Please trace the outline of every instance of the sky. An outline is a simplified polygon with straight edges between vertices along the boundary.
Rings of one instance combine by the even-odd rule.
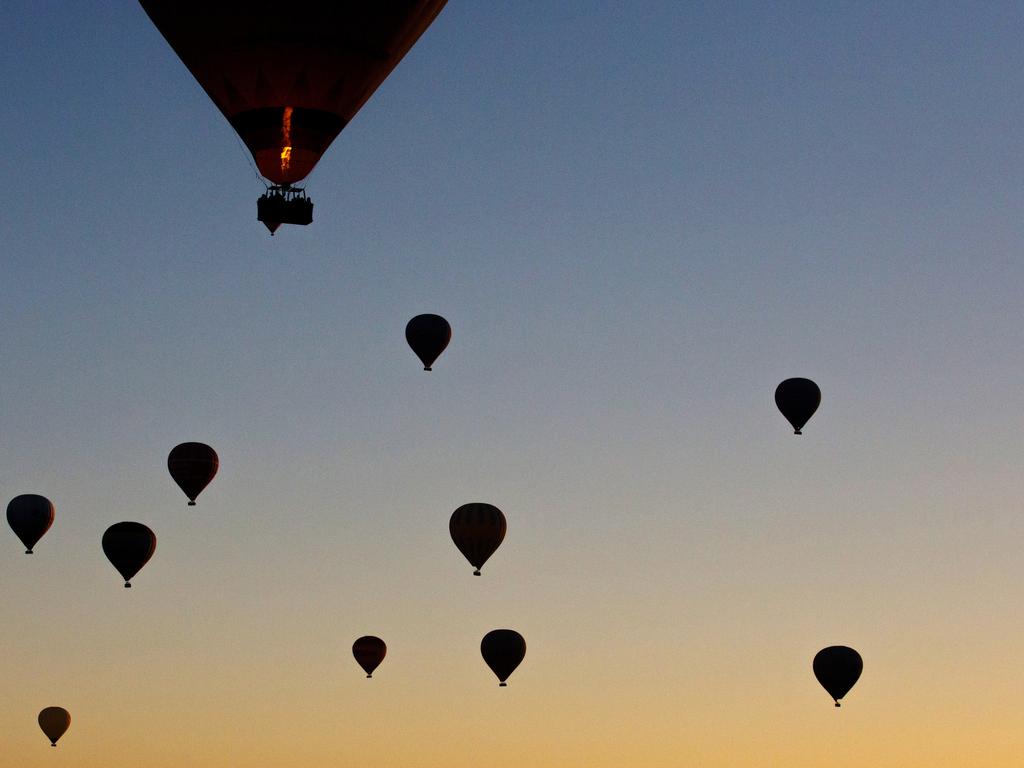
[[[135,2],[7,1],[0,36],[5,88],[0,160],[0,501],[35,492],[54,501],[57,520],[29,559],[11,531],[0,537],[1,765],[169,767],[469,766],[1008,768],[1024,760],[1022,524],[1024,237],[1024,7],[1015,2],[451,2],[323,157],[308,181],[315,223],[269,235],[254,215],[262,185],[241,142]],[[476,579],[447,534],[450,512],[471,500],[497,504],[509,520],[505,542]],[[157,552],[127,591],[99,548],[102,531],[118,520],[142,521],[157,533]],[[222,464],[193,509],[165,471],[168,450],[189,439],[212,444]],[[810,671],[815,652],[836,643],[860,650],[865,673],[837,711]],[[404,343],[405,322],[424,311],[448,317],[454,340],[428,375]],[[815,379],[824,400],[799,438],[772,403],[776,384],[793,375]],[[504,689],[479,658],[479,639],[496,626],[518,629],[529,649]],[[370,681],[351,658],[352,640],[367,633],[385,638],[389,655]],[[72,727],[53,751],[34,720],[50,704],[70,710]]]

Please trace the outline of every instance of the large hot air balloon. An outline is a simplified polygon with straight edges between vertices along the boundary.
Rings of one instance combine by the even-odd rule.
[[[425,371],[431,371],[433,363],[445,349],[450,342],[452,333],[450,325],[445,318],[434,314],[422,314],[412,318],[407,324],[405,332],[407,342],[423,363]]]
[[[453,542],[474,568],[474,575],[480,576],[480,569],[503,541],[507,527],[506,519],[500,509],[489,503],[467,503],[459,507],[452,513],[449,523],[449,530]]]
[[[859,653],[854,649],[844,646],[831,646],[823,649],[816,654],[813,660],[813,671],[818,681],[833,698],[836,708],[840,706],[840,701],[849,691],[858,680],[863,670],[863,662]]]
[[[775,392],[775,401],[779,409],[794,428],[795,434],[800,435],[803,427],[817,409],[821,401],[821,392],[816,383],[806,378],[789,378],[779,384]]]
[[[138,522],[120,522],[108,527],[102,538],[102,547],[107,557],[124,579],[126,589],[131,587],[130,581],[151,558],[156,549],[156,537],[150,528]]]
[[[258,204],[258,217],[273,232],[280,223],[307,224],[312,220],[312,204],[302,191],[291,186],[307,177],[328,147],[439,14],[447,0],[309,0],[291,5],[263,0],[139,0],[151,20],[247,146],[261,174],[273,184]]]
[[[497,629],[488,632],[481,641],[481,653],[486,663],[499,679],[500,687],[505,687],[507,679],[525,658],[526,646],[524,638],[516,631],[509,629]]]
[[[195,499],[212,480],[218,471],[219,461],[217,453],[208,445],[196,442],[187,442],[174,446],[167,458],[168,469],[172,477],[189,499],[188,506],[195,506]]]
[[[33,554],[33,548],[52,525],[55,513],[53,504],[46,498],[40,495],[32,494],[23,494],[16,497],[9,502],[7,509],[7,519],[9,524],[26,548],[26,554]]]
[[[373,671],[378,667],[385,657],[387,649],[384,640],[374,636],[364,636],[359,638],[353,643],[352,652],[357,662],[366,673],[367,678],[372,678]]]
[[[46,707],[38,714],[38,722],[40,727],[44,733],[51,742],[51,747],[56,747],[56,743],[69,728],[71,719],[69,713],[66,709],[59,707]]]

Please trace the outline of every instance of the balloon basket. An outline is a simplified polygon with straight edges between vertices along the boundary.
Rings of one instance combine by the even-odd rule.
[[[313,202],[306,196],[304,189],[283,185],[268,186],[267,192],[257,200],[257,218],[267,226],[272,235],[280,224],[309,225],[312,221]]]

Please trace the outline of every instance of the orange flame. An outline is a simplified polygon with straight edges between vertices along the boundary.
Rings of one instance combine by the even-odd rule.
[[[292,149],[291,142],[291,120],[293,108],[289,106],[285,106],[283,112],[281,147],[281,152],[280,156],[282,173],[286,173],[289,169]]]

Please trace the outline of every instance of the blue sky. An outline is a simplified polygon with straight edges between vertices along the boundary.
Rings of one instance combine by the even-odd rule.
[[[983,699],[975,681],[1001,649],[1019,647],[1022,416],[1023,60],[1019,3],[452,3],[324,156],[306,186],[316,205],[311,227],[285,227],[272,239],[254,217],[260,186],[242,144],[135,3],[7,3],[0,44],[7,94],[0,134],[2,277],[0,281],[0,490],[50,496],[58,519],[27,572],[12,538],[0,575],[9,586],[4,624],[28,622],[15,653],[30,660],[44,637],[68,662],[0,709],[4,722],[94,665],[103,666],[131,618],[109,619],[116,577],[98,553],[101,530],[121,518],[148,522],[162,542],[136,586],[150,590],[151,663],[218,664],[164,642],[186,620],[214,645],[238,626],[255,639],[281,629],[274,615],[309,629],[292,662],[337,639],[337,656],[374,627],[418,636],[424,665],[450,640],[519,621],[530,644],[534,690],[580,712],[592,693],[569,683],[600,669],[629,696],[682,708],[715,725],[743,686],[734,663],[761,648],[785,669],[752,685],[792,706],[781,719],[742,710],[733,755],[690,745],[698,764],[750,765],[757,744],[793,765],[829,754],[758,742],[761,729],[798,734],[804,695],[821,705],[808,672],[814,650],[849,638],[866,657],[860,758],[881,765],[935,764],[936,754],[952,754],[947,710],[922,713],[922,745],[912,758],[878,750],[874,722],[915,707],[913,685],[886,699],[885,673],[923,682],[934,664],[946,666],[963,706]],[[447,515],[472,500],[495,502],[509,517],[509,535],[480,594],[447,538]],[[208,441],[221,453],[221,473],[191,512],[165,475],[166,451],[182,440]],[[800,439],[791,437],[770,396],[787,376],[810,376],[822,386],[823,405]],[[407,319],[431,311],[451,320],[454,341],[429,375],[422,372],[401,334]],[[625,671],[607,671],[641,626],[649,636],[635,691]],[[574,732],[612,736],[627,718],[605,704]],[[185,728],[184,699],[169,673],[145,705],[167,701]],[[595,764],[623,756],[581,736],[571,755]],[[1013,713],[1022,672],[1001,671],[995,697]],[[81,594],[40,581],[46,550]],[[86,645],[73,650],[56,637],[68,611]],[[1020,752],[1020,735],[997,740],[991,723],[964,732]],[[560,717],[533,720],[517,715],[554,741]],[[943,632],[957,635],[970,665],[941,642]],[[698,696],[684,682],[718,669]],[[262,659],[258,646],[239,643],[238,658]],[[907,668],[906,655],[923,644],[932,650]],[[435,758],[452,764],[442,737]]]

